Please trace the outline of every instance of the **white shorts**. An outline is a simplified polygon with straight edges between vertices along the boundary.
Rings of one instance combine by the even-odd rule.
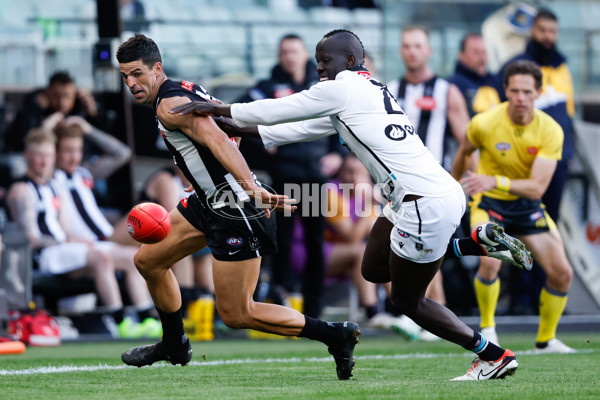
[[[395,214],[390,208],[386,211],[384,207],[383,214],[395,225],[390,235],[392,251],[400,257],[418,263],[429,263],[443,257],[450,239],[459,225],[466,208],[466,202],[464,193],[460,187],[456,192],[443,197],[430,198],[426,197],[413,201],[403,203],[399,211]]]
[[[41,251],[39,259],[39,267],[40,271],[51,274],[61,274],[73,271],[85,267],[87,264],[88,244],[73,242],[68,242],[46,247]]]

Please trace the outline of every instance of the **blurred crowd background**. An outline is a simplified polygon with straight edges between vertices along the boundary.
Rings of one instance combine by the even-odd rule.
[[[162,51],[164,70],[170,79],[197,82],[222,101],[253,100],[251,88],[271,76],[274,66],[281,62],[280,41],[285,35],[295,35],[303,42],[312,61],[315,45],[327,31],[339,28],[353,30],[363,42],[375,77],[385,84],[404,75],[405,65],[399,51],[401,31],[405,25],[422,25],[428,29],[432,53],[428,64],[440,78],[453,75],[463,39],[469,33],[481,33],[487,48],[488,71],[493,75],[513,56],[524,51],[534,15],[541,6],[554,12],[558,18],[559,34],[556,46],[566,58],[573,80],[575,107],[575,157],[571,163],[559,223],[576,276],[566,314],[591,314],[600,312],[600,189],[597,181],[600,176],[600,67],[600,2],[590,0],[513,2],[509,1],[377,0],[67,0],[0,0],[0,199],[13,181],[25,174],[26,164],[20,149],[12,145],[5,134],[33,91],[48,87],[50,77],[63,70],[79,90],[76,101],[68,111],[86,118],[94,127],[117,139],[132,151],[128,160],[116,166],[117,170],[95,181],[94,194],[107,219],[115,223],[135,204],[143,199],[161,200],[153,180],[172,163],[156,129],[152,109],[134,103],[129,93],[123,88],[114,54],[119,43],[138,31],[154,39]],[[21,274],[25,284],[22,291],[7,279],[13,268],[31,268],[27,246],[17,228],[9,223],[1,236],[6,245],[1,264],[0,287],[12,294],[13,309],[35,299],[36,285],[29,274]],[[447,305],[460,315],[476,315],[477,309],[470,284],[477,265],[477,260],[443,268]],[[359,302],[351,271],[342,288],[317,293],[330,312],[342,303],[346,314],[357,316]],[[499,307],[498,314],[535,314],[536,293],[524,298],[521,303],[509,284]],[[244,150],[251,166],[269,185],[286,179],[272,175],[260,149],[250,143]],[[263,276],[257,296],[283,302],[296,287],[275,290],[267,285],[273,274]],[[195,273],[188,274],[189,287],[202,286],[201,295],[210,294],[210,277],[202,276],[204,270],[198,265]],[[98,157],[102,148],[86,144],[87,159]],[[325,171],[325,177],[298,181],[311,182],[335,178],[335,171]],[[316,279],[332,281],[324,264]],[[302,232],[292,238],[294,244],[302,243]],[[382,287],[377,292],[382,302],[386,294]],[[329,147],[320,156],[333,152],[344,153]],[[169,180],[177,174],[168,172]]]

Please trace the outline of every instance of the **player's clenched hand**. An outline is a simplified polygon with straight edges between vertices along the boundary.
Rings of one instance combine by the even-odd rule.
[[[215,103],[202,101],[192,101],[177,106],[169,111],[172,114],[176,114],[183,115],[191,113],[198,115],[207,116],[214,115],[214,109]]]
[[[496,187],[496,179],[494,176],[482,175],[474,173],[471,171],[467,171],[467,175],[461,180],[461,185],[463,189],[466,194],[471,195],[491,190]]]
[[[260,187],[253,188],[255,189],[245,191],[250,197],[254,198],[257,208],[264,210],[268,219],[271,215],[271,210],[290,213],[298,208],[294,204],[298,202],[294,199],[291,199],[286,195],[273,194]]]

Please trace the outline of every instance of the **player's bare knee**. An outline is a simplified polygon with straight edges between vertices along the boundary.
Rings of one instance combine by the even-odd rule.
[[[156,266],[151,257],[149,257],[146,251],[144,251],[143,245],[136,253],[134,256],[134,264],[136,268],[140,273],[140,274],[146,278],[154,271]]]
[[[246,328],[250,327],[249,317],[249,313],[245,313],[240,310],[240,308],[228,305],[220,305],[217,302],[217,310],[221,319],[225,325],[233,329],[239,329]]]

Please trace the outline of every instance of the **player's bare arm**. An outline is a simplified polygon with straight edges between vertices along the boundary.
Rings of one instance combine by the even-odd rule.
[[[454,84],[450,84],[448,92],[448,101],[447,118],[453,135],[459,144],[466,136],[466,132],[469,121],[469,117],[466,103],[463,96]]]
[[[169,113],[176,114],[185,115],[191,113],[198,115],[211,116],[224,117],[231,118],[231,105],[199,101],[192,101],[185,103],[181,104],[171,109]]]
[[[6,201],[11,215],[14,221],[16,221],[23,230],[29,241],[33,249],[42,248],[59,243],[52,236],[40,234],[37,225],[34,200],[25,183],[15,183],[11,188],[8,193]]]
[[[215,157],[233,176],[249,195],[260,201],[262,204],[273,207],[277,210],[293,210],[297,207],[289,205],[294,202],[284,195],[275,195],[256,185],[248,165],[239,151],[232,143],[227,136],[216,124],[211,118],[192,114],[180,115],[167,112],[177,105],[184,103],[189,99],[178,97],[174,97],[162,100],[157,110],[157,115],[165,127],[169,129],[180,129],[192,139],[209,148]]]
[[[508,193],[524,198],[534,200],[539,200],[545,192],[549,184],[556,167],[557,161],[537,157],[533,164],[530,178],[526,179],[511,179]],[[468,171],[466,176],[461,180],[461,184],[464,190],[467,194],[474,194],[491,190],[497,188],[497,177],[478,174]]]
[[[451,172],[452,177],[459,182],[471,164],[473,154],[477,149],[472,143],[466,136],[461,140],[452,165]]]

